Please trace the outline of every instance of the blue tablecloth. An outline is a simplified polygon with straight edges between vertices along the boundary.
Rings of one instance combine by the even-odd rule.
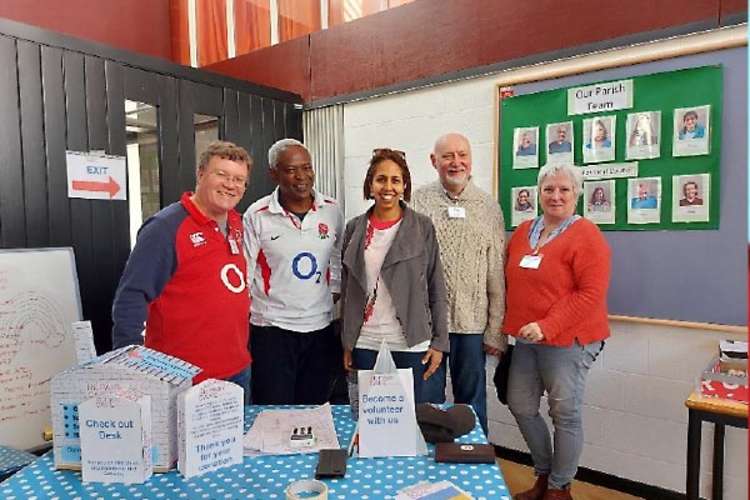
[[[30,453],[5,446],[0,446],[0,477],[10,474],[34,461],[37,457]]]
[[[187,480],[175,470],[162,474],[155,474],[146,483],[137,485],[82,483],[80,472],[54,470],[53,453],[49,452],[0,485],[0,497],[9,500],[25,500],[32,497],[66,499],[70,498],[227,499],[247,498],[260,499],[285,499],[284,490],[290,482],[299,479],[312,479],[317,462],[317,454],[278,456],[245,457],[243,463]],[[453,464],[437,463],[433,461],[434,447],[428,444],[430,456],[420,457],[372,459],[349,458],[346,477],[342,479],[326,480],[330,499],[381,499],[394,498],[398,490],[421,481],[435,482],[447,479],[477,499],[496,500],[510,500],[510,494],[505,484],[498,466],[494,464]],[[332,406],[334,419],[341,446],[348,446],[355,424],[350,417],[350,406]],[[245,425],[246,430],[259,412],[270,407],[252,406],[246,408]],[[487,442],[478,425],[472,433],[461,438],[461,442]],[[287,405],[273,408],[292,408]]]

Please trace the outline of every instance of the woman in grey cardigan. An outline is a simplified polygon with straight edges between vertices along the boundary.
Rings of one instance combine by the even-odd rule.
[[[387,342],[398,368],[413,368],[415,403],[426,402],[422,395],[422,382],[430,377],[439,366],[444,352],[448,352],[447,311],[446,290],[434,227],[429,218],[410,209],[402,200],[410,201],[411,179],[403,152],[387,149],[375,149],[363,185],[363,198],[375,200],[374,205],[365,213],[349,221],[345,231],[342,250],[342,339],[344,350],[344,365],[347,370],[373,368],[382,340]]]

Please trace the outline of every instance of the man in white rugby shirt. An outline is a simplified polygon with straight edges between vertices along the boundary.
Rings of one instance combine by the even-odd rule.
[[[271,194],[253,203],[243,216],[251,300],[251,325],[250,348],[253,360],[252,394],[254,404],[321,404],[329,398],[334,373],[339,366],[341,348],[332,328],[333,304],[339,298],[341,265],[340,240],[343,233],[343,216],[336,201],[317,192],[313,188],[315,176],[310,153],[302,143],[293,139],[282,139],[271,146],[268,153],[270,174],[278,186]]]

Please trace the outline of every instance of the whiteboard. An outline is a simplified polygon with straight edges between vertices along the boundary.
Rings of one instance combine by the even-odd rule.
[[[42,435],[45,427],[51,427],[49,381],[55,374],[76,364],[75,349],[71,323],[81,319],[82,312],[73,248],[49,248],[45,249],[22,249],[0,250],[0,444],[20,449],[35,449],[45,445]]]

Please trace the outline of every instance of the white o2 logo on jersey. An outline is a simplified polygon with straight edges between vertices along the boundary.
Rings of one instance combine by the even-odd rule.
[[[220,276],[221,280],[227,289],[234,293],[240,293],[244,291],[246,287],[244,275],[236,264],[227,264],[221,269]],[[239,280],[239,285],[235,285],[230,281],[229,276],[231,271]]]

